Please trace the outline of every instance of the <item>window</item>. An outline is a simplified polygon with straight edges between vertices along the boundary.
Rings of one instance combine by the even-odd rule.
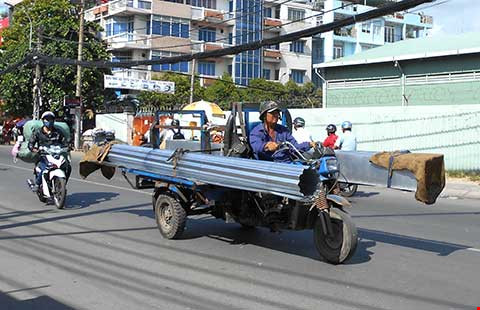
[[[335,46],[334,45],[333,55],[333,59],[335,59],[340,58],[344,56],[343,51],[343,46],[337,46],[339,45]]]
[[[270,79],[271,70],[269,69],[263,69],[263,78],[267,80],[271,80]]]
[[[231,77],[232,75],[232,67],[233,69],[232,65],[228,65],[227,68],[228,73]]]
[[[280,77],[279,71],[281,71],[277,69],[276,71],[275,69],[274,76],[274,80],[278,80],[277,81],[281,78]]]
[[[138,3],[138,8],[141,9],[145,9],[150,10],[151,8],[151,2],[139,0]]]
[[[276,50],[280,50],[279,45],[279,43],[277,43],[277,44],[265,46],[265,48],[270,49]]]
[[[179,62],[181,63],[170,64],[152,65],[152,71],[172,71],[188,73],[189,71],[189,67],[188,62]],[[182,54],[177,53],[173,53],[164,51],[152,51],[152,59],[157,59],[165,57],[169,57],[181,55]]]
[[[216,29],[214,28],[200,28],[199,31],[199,39],[200,41],[211,42],[215,42],[216,40]]]
[[[299,40],[300,41],[295,41],[291,42],[290,47],[290,52],[300,53],[304,53],[305,41]]]
[[[229,33],[228,36],[228,44],[233,44],[233,33]]]
[[[204,75],[215,76],[215,62],[199,62],[198,65],[198,73]]]
[[[233,7],[233,1],[231,1],[233,0],[229,1],[229,12],[233,12],[234,10],[233,9],[234,5]]]
[[[395,31],[394,27],[390,26],[385,26],[385,41],[388,42],[395,42]]]
[[[128,18],[122,18],[116,17],[110,19],[106,21],[106,36],[112,36],[124,33],[133,33],[133,20],[132,20]]]
[[[304,83],[304,78],[306,71],[302,70],[291,70],[291,78],[295,83],[302,84]]]
[[[193,6],[200,7],[208,8],[212,9],[216,9],[216,0],[187,0],[185,4],[189,4]]]
[[[264,8],[264,17],[266,17],[271,18],[272,16],[272,8]]]
[[[366,33],[370,33],[371,32],[370,28],[371,30],[371,23],[367,23],[369,22],[365,23],[362,23],[362,32]]]
[[[167,16],[162,16],[154,15],[153,17],[151,33],[154,34],[166,36],[189,38],[189,20],[185,19],[176,18]],[[146,33],[149,33],[148,29]]]
[[[300,20],[305,18],[305,10],[296,9],[290,8],[288,8],[288,20],[293,21]]]

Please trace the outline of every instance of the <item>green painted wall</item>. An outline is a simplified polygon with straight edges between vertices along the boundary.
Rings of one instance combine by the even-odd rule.
[[[336,89],[329,89],[327,92],[327,107],[332,107],[371,106],[393,106],[402,104],[401,97],[402,92],[401,90],[401,86],[385,86],[383,87],[370,87],[358,88]]]
[[[408,105],[440,105],[463,104],[480,104],[480,81],[473,81],[471,82],[465,82],[443,83],[435,84],[413,85],[406,85],[405,92],[408,99]]]

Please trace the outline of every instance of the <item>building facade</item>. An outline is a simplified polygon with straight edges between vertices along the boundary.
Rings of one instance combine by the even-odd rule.
[[[316,36],[313,41],[313,64],[328,62],[335,59],[352,55],[377,47],[407,39],[412,39],[426,37],[429,31],[433,26],[433,17],[419,13],[398,12],[398,13],[367,21]],[[329,23],[374,9],[392,2],[397,2],[400,0],[363,0],[359,1],[347,0],[317,0],[314,7],[325,12],[319,19],[318,23]],[[316,75],[314,75],[314,81],[316,85],[321,85],[321,79]]]
[[[113,61],[132,60],[145,60],[221,49],[276,36],[316,25],[316,19],[308,17],[316,13],[311,9],[313,5],[292,0],[280,2],[256,0],[113,0],[96,6],[86,11],[85,19],[100,23],[104,30],[101,35],[108,45]],[[311,81],[312,52],[312,39],[308,38],[289,43],[284,43],[234,55],[228,55],[217,58],[197,60],[193,69],[193,62],[147,66],[128,69],[119,69],[114,71],[115,75],[135,78],[150,79],[164,71],[174,71],[185,73],[195,72],[201,76],[204,85],[208,85],[225,73],[229,73],[237,84],[247,85],[252,78],[263,78],[284,83],[291,79],[300,84]]]

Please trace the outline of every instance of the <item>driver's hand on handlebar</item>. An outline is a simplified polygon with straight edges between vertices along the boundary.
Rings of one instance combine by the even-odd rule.
[[[279,145],[275,142],[269,141],[271,142],[267,142],[264,148],[265,148],[265,150],[269,151],[273,151],[277,150],[278,146]]]
[[[313,148],[317,146],[317,142],[311,141],[310,143],[310,147]]]

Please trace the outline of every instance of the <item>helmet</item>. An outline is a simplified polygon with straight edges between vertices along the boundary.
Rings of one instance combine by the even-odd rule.
[[[171,123],[171,126],[180,126],[180,124],[179,120],[175,119],[173,119]]]
[[[304,127],[305,125],[305,120],[303,119],[304,118],[298,117],[294,119],[293,124],[298,127]]]
[[[265,101],[261,103],[259,109],[260,115],[260,119],[263,121],[264,116],[266,112],[272,112],[276,110],[280,111],[281,110],[278,104],[274,101]]]
[[[335,133],[337,129],[335,125],[334,124],[330,124],[326,127],[327,133]]]
[[[344,121],[341,125],[342,129],[352,129],[352,123],[349,121]]]
[[[53,112],[49,111],[47,111],[42,114],[41,119],[43,121],[43,125],[48,128],[51,129],[54,127],[55,116]]]
[[[51,118],[55,119],[55,115],[54,113],[50,111],[48,111],[44,112],[41,116],[41,118],[42,120],[47,118]]]

